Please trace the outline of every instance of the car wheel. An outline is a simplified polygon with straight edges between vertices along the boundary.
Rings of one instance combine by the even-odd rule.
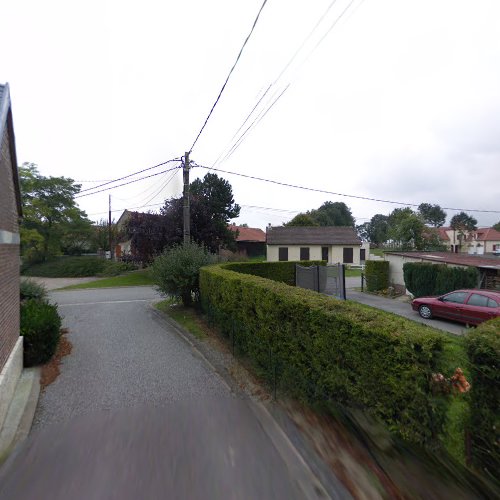
[[[427,319],[431,319],[432,317],[432,312],[429,306],[425,305],[421,305],[419,308],[419,313],[422,318]]]

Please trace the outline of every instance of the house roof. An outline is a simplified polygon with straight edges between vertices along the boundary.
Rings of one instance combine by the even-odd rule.
[[[447,231],[450,229],[446,227],[438,227],[437,230],[439,238],[444,241],[450,241],[449,234],[448,236]]]
[[[240,227],[232,224],[227,227],[234,232],[238,231],[238,235],[236,239],[237,242],[266,242],[266,235],[263,230],[258,228],[254,228]]]
[[[266,235],[267,239],[267,244],[274,245],[294,244],[315,245],[361,245],[361,241],[354,228],[350,227],[316,226],[293,226],[291,227],[268,227]]]
[[[22,205],[18,171],[17,166],[17,157],[16,153],[14,132],[10,96],[9,85],[7,84],[0,84],[0,147],[3,141],[4,134],[8,133],[10,160],[12,171],[12,176],[15,190],[17,211],[19,216],[22,216]]]
[[[427,252],[385,252],[386,255],[397,255],[412,258],[435,262],[439,262],[458,265],[474,267],[497,269],[500,270],[500,258],[493,256],[489,257],[484,255],[480,256],[456,253],[444,252],[435,252],[429,251]]]
[[[476,241],[500,241],[500,231],[495,230],[494,228],[488,227],[486,228],[478,228],[475,232],[477,235]]]

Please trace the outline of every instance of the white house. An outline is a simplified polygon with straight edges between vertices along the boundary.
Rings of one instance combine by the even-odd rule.
[[[274,227],[268,226],[266,233],[267,255],[267,261],[325,260],[329,263],[339,263],[361,265],[369,255],[362,243],[354,228],[350,227],[297,226],[287,227]]]

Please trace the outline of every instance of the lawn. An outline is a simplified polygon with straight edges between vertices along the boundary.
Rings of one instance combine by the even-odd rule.
[[[362,270],[359,268],[353,268],[355,269],[347,268],[346,266],[345,273],[345,277],[360,277],[362,273]]]
[[[197,311],[193,308],[187,308],[179,304],[174,304],[171,299],[166,299],[156,304],[155,308],[166,314],[199,339],[206,337],[203,328],[203,323]]]
[[[100,279],[97,280],[70,286],[63,288],[65,290],[75,289],[98,288],[116,287],[135,286],[141,286],[152,285],[154,284],[153,279],[149,270],[138,270],[140,271],[135,271],[119,276]]]

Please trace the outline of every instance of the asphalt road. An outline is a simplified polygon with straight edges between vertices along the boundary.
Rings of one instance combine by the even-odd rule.
[[[51,300],[57,302],[74,349],[63,361],[60,376],[41,394],[30,438],[11,455],[0,471],[0,498],[102,499],[170,498],[211,499],[328,498],[321,486],[284,434],[261,406],[247,399],[238,399],[206,361],[151,308],[151,304],[158,296],[150,287],[50,292]],[[334,498],[349,497],[340,486]]]

